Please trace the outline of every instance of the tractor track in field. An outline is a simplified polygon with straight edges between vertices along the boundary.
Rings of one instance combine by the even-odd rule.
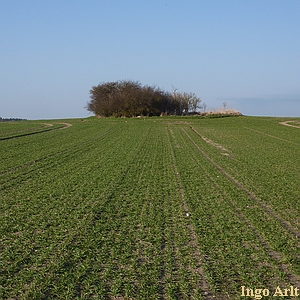
[[[181,128],[186,135],[189,139],[194,145],[210,163],[211,163],[224,175],[240,189],[244,191],[253,200],[258,204],[273,218],[277,219],[283,226],[287,231],[289,233],[295,236],[299,239],[300,237],[300,232],[299,232],[293,228],[289,222],[283,219],[267,205],[264,203],[250,191],[228,173],[212,159],[199,147],[186,131],[182,126]],[[201,135],[191,126],[191,130],[201,137]]]
[[[284,142],[296,145],[299,145],[299,143],[295,143],[295,142],[283,139],[276,136],[274,136],[270,134],[251,128],[247,127],[243,127],[246,129],[262,134],[269,137],[274,138],[281,141],[285,141]],[[287,126],[289,126],[289,125],[288,125],[284,124]],[[291,126],[292,126],[291,124],[290,127]]]
[[[160,277],[159,287],[160,287],[161,300],[163,300],[168,299],[165,297],[166,291],[166,283],[165,285],[166,279],[166,263],[165,259],[163,259],[161,266]],[[162,254],[163,257],[167,256],[166,255],[166,233],[165,235],[166,229],[166,225],[164,220],[161,230],[162,236],[161,248],[160,250]],[[162,206],[162,212],[165,220],[165,201],[163,199]]]
[[[72,124],[68,123],[57,122],[55,123],[40,123],[46,126],[45,127],[45,128],[40,130],[31,132],[27,132],[13,136],[5,137],[0,138],[0,141],[6,140],[28,136],[32,135],[39,134],[55,130],[64,129],[68,128],[72,126]],[[61,124],[65,125],[64,127],[52,128],[50,128],[54,126],[54,124]],[[13,133],[23,132],[27,130],[26,128],[26,130],[22,130],[10,132],[6,132],[6,134]],[[33,127],[32,129],[34,129]]]
[[[291,272],[290,271],[288,265],[282,263],[282,257],[281,253],[274,251],[270,245],[262,236],[259,232],[251,222],[235,204],[234,202],[227,197],[226,191],[224,191],[208,173],[204,170],[205,174],[208,176],[215,186],[221,193],[223,195],[222,199],[228,202],[235,211],[235,213],[242,221],[248,225],[256,236],[260,242],[262,246],[266,249],[268,255],[272,258],[277,261],[279,265],[279,269],[286,274],[290,282],[291,283],[296,286],[300,286],[300,281],[299,276]],[[270,286],[271,289],[274,286]]]
[[[5,132],[0,132],[0,134],[7,134],[22,133],[27,132],[31,130],[39,130],[35,127],[30,127],[32,128],[28,128],[21,130],[16,130]],[[49,127],[54,125],[52,124],[51,124],[41,123],[47,126],[45,127]]]
[[[287,276],[290,282],[291,283],[296,286],[300,286],[300,280],[299,276],[293,273],[289,269],[289,265],[282,263],[282,257],[281,253],[274,251],[270,245],[262,236],[253,224],[245,215],[236,205],[232,200],[230,200],[225,190],[221,188],[219,184],[215,180],[201,165],[198,159],[193,155],[195,161],[200,167],[207,177],[209,178],[216,188],[221,194],[220,196],[222,200],[227,201],[234,210],[236,215],[249,227],[258,239],[263,247],[265,248],[268,255],[278,263],[280,271],[284,272]],[[274,288],[270,284],[269,288]]]
[[[300,121],[290,120],[289,121],[281,122],[278,123],[285,126],[287,126],[296,128],[300,128]],[[299,125],[293,125],[288,123],[294,123]]]
[[[21,165],[14,167],[2,172],[0,172],[0,177],[8,174],[21,169],[34,165],[37,163],[44,161],[52,157],[71,151],[71,150],[79,147],[92,141],[102,137],[106,135],[112,131],[113,130],[109,130],[96,137],[94,137],[78,144],[71,146],[59,151],[53,153],[48,155],[31,161]],[[68,127],[63,127],[66,128]]]
[[[189,230],[192,239],[191,243],[194,250],[194,255],[198,263],[197,272],[200,276],[202,280],[199,284],[200,288],[203,292],[206,300],[212,300],[216,298],[210,290],[209,285],[205,278],[205,272],[203,267],[203,263],[204,257],[201,253],[197,235],[194,227],[190,219],[189,219],[187,226]],[[179,192],[181,197],[183,209],[187,217],[190,215],[189,209],[187,203],[186,203],[182,185],[181,182],[179,172],[178,170],[174,153],[170,140],[170,129],[169,131],[168,138],[169,146],[170,148],[174,171],[178,187]],[[228,298],[220,298],[219,296],[218,300],[226,299]]]

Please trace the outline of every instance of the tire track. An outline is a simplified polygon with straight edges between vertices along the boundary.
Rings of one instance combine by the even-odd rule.
[[[287,126],[296,128],[300,128],[300,122],[298,121],[290,120],[292,121],[279,122],[279,124]],[[298,126],[296,125],[288,124],[291,123],[299,124]]]
[[[293,273],[289,269],[289,265],[282,263],[282,257],[281,253],[274,251],[270,245],[262,236],[253,224],[245,215],[228,196],[225,190],[221,188],[219,184],[215,180],[202,166],[198,159],[192,154],[194,160],[205,174],[209,178],[216,188],[221,193],[220,198],[225,201],[227,201],[234,210],[236,215],[251,229],[260,242],[263,247],[265,248],[268,255],[279,264],[279,269],[286,274],[291,284],[296,286],[300,286],[300,281],[299,276]],[[270,288],[274,288],[271,285]]]
[[[247,127],[243,127],[246,129],[262,134],[266,136],[280,140],[285,142],[288,143],[296,145],[299,145],[299,143],[297,143],[287,140],[280,138],[276,136],[271,135],[267,133],[265,133],[261,131]],[[290,126],[292,126],[291,124]]]
[[[12,168],[2,172],[0,172],[0,177],[21,169],[31,166],[35,164],[46,160],[47,159],[57,156],[61,154],[66,153],[83,145],[98,139],[106,135],[112,131],[112,129],[110,129],[102,134],[93,138],[87,140],[78,144],[71,146],[57,152],[55,152],[46,156],[36,159],[26,163]],[[63,127],[66,128],[68,127]]]
[[[300,233],[291,226],[289,222],[283,219],[279,216],[268,206],[264,203],[250,191],[234,178],[228,173],[212,159],[199,147],[186,131],[182,126],[181,128],[186,135],[189,139],[194,145],[210,163],[211,163],[224,175],[240,189],[244,191],[253,200],[258,204],[272,217],[278,220],[289,233],[297,237],[298,238],[300,238]],[[201,135],[191,126],[191,130],[201,137]]]
[[[57,128],[60,129],[65,129],[70,127],[74,125],[70,123],[61,122],[57,123],[58,122],[54,123],[55,124],[61,124],[65,125],[65,127]]]
[[[46,126],[42,129],[37,131],[29,132],[27,132],[20,134],[7,137],[4,137],[0,138],[0,141],[5,140],[7,140],[22,137],[32,135],[39,134],[47,132],[61,129],[65,129],[71,127],[72,125],[71,123],[58,122],[54,123],[40,123]],[[16,131],[10,132],[5,133],[7,134],[12,133],[23,132],[27,130],[33,129],[37,129],[35,128],[28,128],[30,129]],[[60,124],[65,125],[64,127],[52,128],[54,125],[55,124]]]
[[[161,248],[160,250],[163,258],[164,258],[161,265],[160,278],[160,283],[159,283],[161,298],[159,299],[163,300],[168,299],[165,297],[166,291],[166,258],[165,260],[166,254],[166,231],[165,214],[166,216],[165,209],[165,201],[163,200],[161,204],[162,204],[162,213],[164,221],[163,222],[161,230],[162,237]]]
[[[18,133],[22,133],[27,132],[31,130],[32,130],[32,131],[41,129],[43,128],[32,127],[28,128],[19,130],[15,130],[6,132],[0,132],[1,135]],[[45,127],[49,127],[53,126],[53,124],[41,123],[41,124],[45,125],[44,129]]]
[[[200,287],[204,294],[206,300],[212,300],[216,298],[210,290],[209,285],[205,278],[205,272],[204,270],[202,261],[204,260],[204,256],[201,253],[199,249],[200,249],[200,244],[199,246],[197,235],[194,227],[190,220],[188,218],[188,225],[187,225],[190,232],[190,235],[192,239],[191,243],[193,248],[194,248],[194,255],[196,259],[198,262],[198,266],[196,270],[198,274],[199,274],[201,278]],[[189,209],[187,203],[185,199],[184,193],[179,174],[173,149],[171,144],[170,137],[170,130],[168,130],[168,143],[170,148],[171,156],[173,164],[174,171],[178,187],[179,192],[181,197],[183,209],[187,217],[191,216],[190,215]],[[221,300],[221,298],[217,298],[219,299]]]
[[[57,273],[54,272],[60,266],[64,259],[72,261],[72,257],[71,250],[66,250],[68,246],[75,245],[78,240],[89,240],[89,237],[92,236],[91,232],[93,232],[95,223],[97,223],[99,219],[106,219],[108,223],[112,221],[108,219],[109,214],[113,214],[121,209],[117,205],[118,201],[111,201],[112,198],[117,197],[120,192],[120,187],[124,190],[124,182],[131,171],[132,173],[132,167],[138,160],[138,156],[140,161],[143,162],[143,155],[140,154],[140,151],[135,151],[136,147],[132,147],[133,150],[130,149],[134,155],[128,161],[124,163],[124,156],[119,152],[118,160],[121,162],[121,168],[115,168],[115,177],[119,180],[113,181],[107,181],[106,190],[104,190],[106,197],[88,197],[95,192],[92,190],[85,196],[83,201],[78,201],[73,210],[75,213],[75,217],[71,214],[66,216],[61,223],[65,224],[66,220],[71,219],[77,220],[72,227],[60,236],[56,245],[51,238],[51,241],[54,245],[51,250],[46,247],[45,252],[45,263],[41,265],[34,263],[30,268],[37,267],[40,274],[47,274],[48,282],[42,281],[42,287],[47,291],[43,296],[47,298],[56,297],[52,294],[51,283],[56,281]],[[33,277],[26,291],[25,292],[21,285],[20,292],[20,298],[32,299],[32,297],[25,295],[37,287],[41,279],[37,277]],[[82,187],[86,186],[87,182],[85,179],[77,183]],[[117,158],[114,154],[114,165],[117,166],[115,162]],[[137,189],[139,185],[135,184],[133,189]],[[119,227],[123,226],[121,221],[118,223]],[[90,167],[86,164],[85,164],[87,171]],[[114,207],[113,212],[108,207]],[[137,173],[140,179],[142,174]],[[57,211],[61,212],[61,210],[56,207]],[[69,203],[63,206],[68,207]],[[120,148],[124,147],[120,144]],[[79,211],[83,211],[79,215]],[[117,228],[111,230],[119,230]],[[58,223],[58,228],[61,226]],[[79,282],[83,284],[83,281]]]
[[[26,133],[18,135],[8,137],[0,138],[0,141],[8,140],[22,137],[27,136],[39,134],[55,130],[57,129],[48,127],[47,127],[47,129],[45,129],[38,131]],[[60,128],[56,128],[58,129]]]

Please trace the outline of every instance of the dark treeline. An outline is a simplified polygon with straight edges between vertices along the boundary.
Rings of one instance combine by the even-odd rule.
[[[113,116],[118,117],[150,116],[169,115],[183,115],[196,112],[200,107],[201,100],[193,93],[179,92],[174,89],[171,93],[164,91],[158,87],[143,85],[136,81],[130,81],[120,81],[103,83],[93,87],[90,91],[90,100],[87,105],[86,109],[98,116],[107,117]]]

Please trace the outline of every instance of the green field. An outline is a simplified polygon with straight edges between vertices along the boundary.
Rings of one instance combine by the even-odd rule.
[[[241,116],[218,118],[179,117],[116,119],[112,118],[100,119],[94,118],[61,120],[6,122],[0,123],[0,150],[1,156],[0,177],[0,299],[255,299],[261,294],[267,299],[295,299],[295,288],[300,289],[299,268],[299,253],[300,119],[294,119]],[[272,297],[278,286],[285,295],[279,297]],[[289,127],[279,123],[293,119]],[[249,295],[242,295],[242,285]]]

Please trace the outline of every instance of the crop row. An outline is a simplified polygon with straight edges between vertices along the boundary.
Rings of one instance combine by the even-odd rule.
[[[278,198],[270,201],[267,184],[261,181],[260,172],[252,174],[253,168],[262,164],[265,158],[269,159],[268,152],[262,152],[256,162],[247,164],[256,154],[239,140],[248,131],[254,135],[248,142],[255,142],[254,132],[240,126],[234,127],[231,120],[189,120],[149,118],[145,119],[110,119],[79,121],[72,121],[73,126],[63,130],[57,130],[0,141],[3,160],[0,172],[0,263],[0,298],[33,299],[185,299],[240,299],[241,286],[273,289],[277,286],[298,285],[297,272],[298,242],[295,234],[297,230],[295,216],[288,216],[288,206],[296,203],[292,195],[297,192],[292,184],[292,193],[282,184],[272,186],[275,192],[288,197],[283,205]],[[271,138],[270,145],[277,140],[278,152],[287,151],[287,158],[294,150],[286,150],[283,141]],[[293,168],[286,177],[294,181]],[[255,127],[245,118],[245,127]],[[283,214],[275,207],[278,202]],[[288,166],[289,162],[284,160],[281,165]],[[256,139],[261,146],[265,140]]]
[[[0,137],[0,141],[4,140],[8,140],[32,135],[43,133],[57,129],[63,128],[63,124],[52,124],[42,123],[26,122],[22,122],[2,123],[1,126]],[[30,127],[28,126],[30,123]]]
[[[299,178],[298,174],[299,168],[299,159],[297,154],[300,143],[297,139],[296,128],[291,128],[280,125],[278,121],[275,124],[270,121],[269,127],[265,124],[261,126],[260,131],[264,131],[267,135],[268,129],[277,138],[275,138],[246,129],[253,128],[256,130],[255,122],[248,124],[247,120],[242,119],[240,126],[235,126],[235,124],[224,126],[217,125],[212,128],[208,126],[201,128],[198,123],[191,127],[202,136],[222,145],[229,150],[228,156],[224,155],[220,150],[205,142],[200,137],[193,136],[195,140],[200,142],[202,148],[209,153],[213,154],[215,161],[226,168],[231,175],[239,181],[243,183],[245,187],[253,192],[263,203],[271,208],[276,214],[289,223],[295,230],[299,231],[299,225],[297,219],[297,212],[298,200],[300,196],[299,191]],[[294,131],[294,138],[287,138],[290,134],[290,130]],[[279,132],[274,132],[275,127]],[[278,133],[285,133],[285,136]],[[286,141],[280,140],[283,137]]]
[[[182,180],[188,204],[196,211],[192,215],[195,222],[195,227],[199,235],[204,255],[208,258],[206,271],[211,275],[211,280],[217,289],[225,290],[231,295],[246,283],[254,286],[266,284],[272,285],[281,283],[286,285],[293,279],[297,280],[297,250],[298,243],[297,238],[285,230],[281,222],[271,216],[254,201],[249,195],[232,181],[227,178],[214,164],[203,155],[195,145],[191,136],[196,139],[194,132],[188,127],[177,129],[174,142],[175,153]],[[230,274],[230,283],[222,278],[226,274]]]
[[[192,267],[194,263],[183,211],[173,169],[169,168],[171,158],[169,146],[165,141],[165,132],[138,126],[134,128],[121,127],[114,132],[115,136],[96,139],[91,143],[83,144],[80,152],[73,148],[69,156],[64,153],[49,157],[44,161],[32,166],[30,175],[21,181],[15,180],[1,192],[1,198],[4,204],[2,211],[1,234],[2,240],[1,259],[3,263],[1,272],[2,298],[11,297],[30,299],[49,298],[89,298],[94,297],[105,298],[121,295],[139,299],[156,299],[160,297],[174,298],[178,294],[187,299],[194,295],[201,297],[197,288],[198,276]],[[17,170],[2,177],[12,176],[21,170]]]

